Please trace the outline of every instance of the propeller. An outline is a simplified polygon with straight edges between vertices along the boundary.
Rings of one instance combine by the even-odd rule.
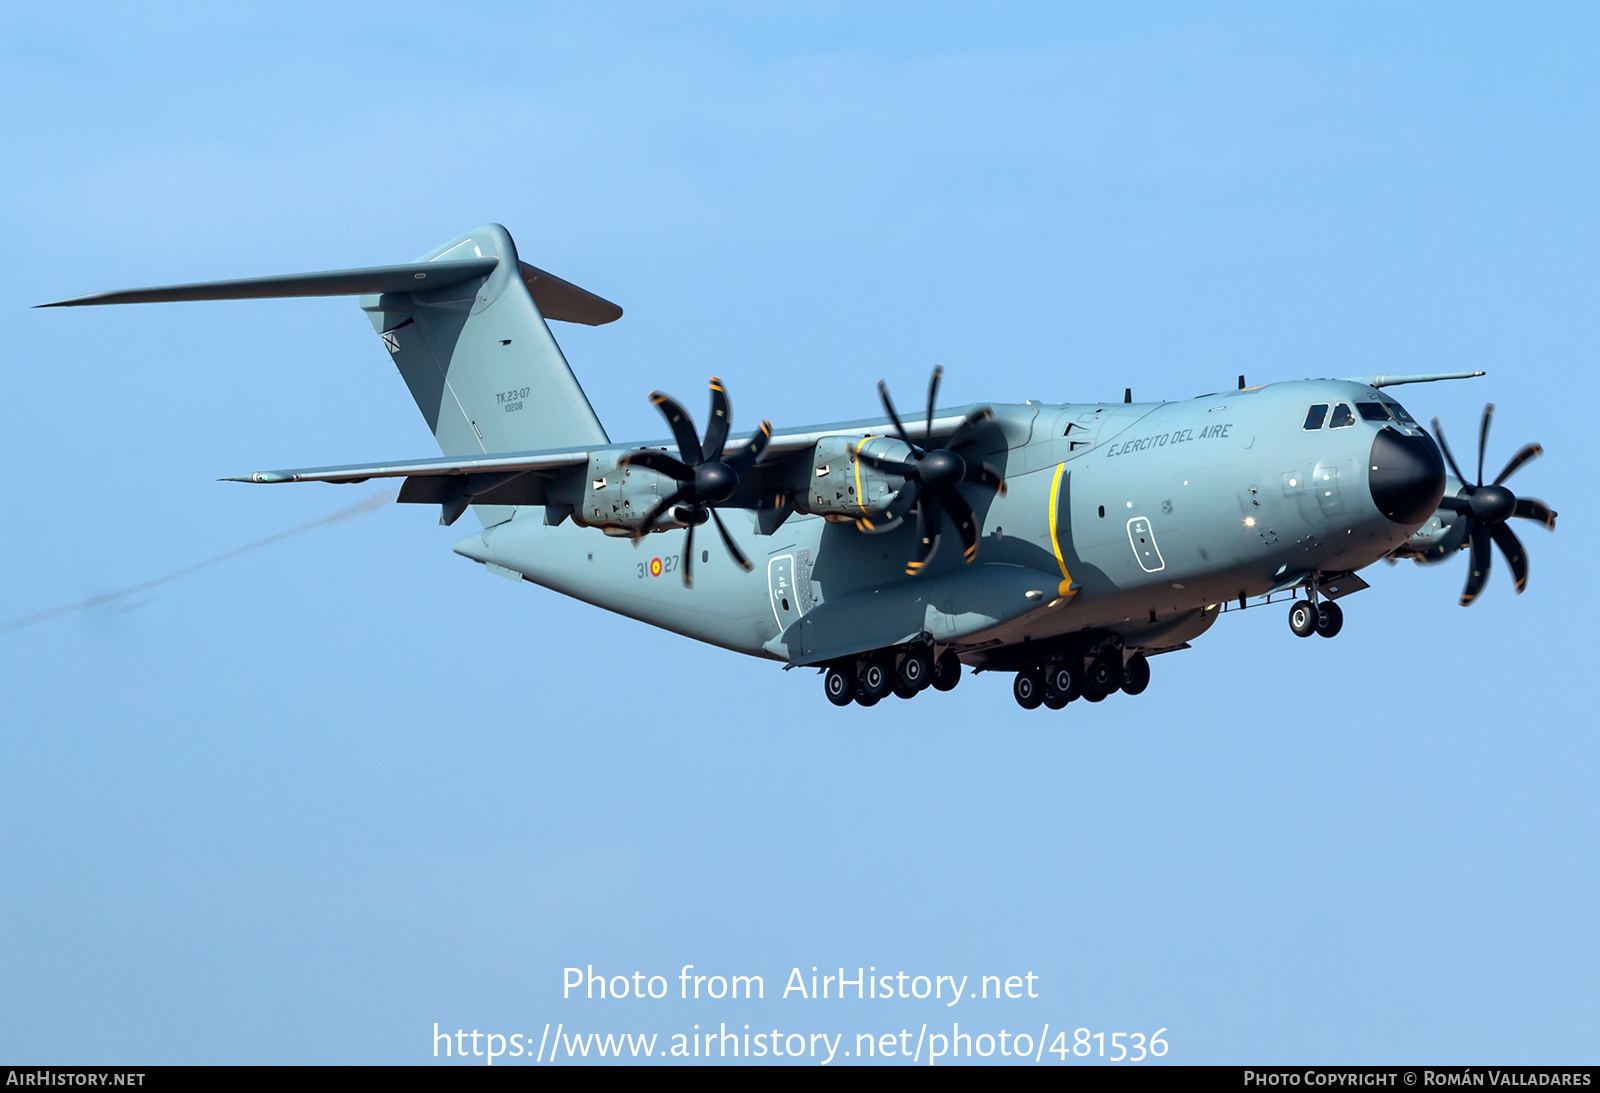
[[[1467,606],[1483,591],[1491,566],[1491,542],[1498,547],[1512,569],[1518,595],[1524,591],[1528,576],[1528,559],[1521,542],[1505,523],[1512,516],[1539,521],[1553,531],[1557,514],[1541,501],[1518,497],[1502,484],[1524,465],[1544,452],[1540,444],[1529,443],[1517,451],[1490,485],[1483,482],[1483,468],[1488,435],[1495,407],[1487,403],[1481,420],[1476,485],[1471,484],[1452,456],[1437,417],[1431,423],[1440,448],[1452,471],[1464,485],[1456,496],[1442,498],[1439,507],[1458,514],[1445,538],[1422,554],[1424,561],[1436,561],[1449,556],[1464,546],[1470,547],[1471,555],[1469,575],[1459,604]]]
[[[714,524],[731,558],[747,573],[754,567],[732,539],[714,508],[728,500],[738,488],[740,472],[754,467],[764,455],[773,427],[766,419],[753,436],[731,456],[724,452],[730,426],[730,402],[720,379],[710,378],[711,397],[709,422],[702,442],[687,411],[677,401],[658,391],[649,397],[666,418],[682,459],[656,449],[644,449],[624,454],[619,465],[645,467],[675,480],[677,489],[659,500],[647,513],[634,536],[636,542],[651,532],[662,516],[672,510],[674,520],[687,526],[681,569],[685,588],[692,588],[693,542],[696,526],[709,520]]]
[[[883,518],[887,524],[902,518],[915,506],[918,514],[918,546],[906,566],[906,574],[914,576],[924,571],[939,546],[944,513],[948,513],[956,525],[964,546],[964,560],[969,563],[976,557],[979,540],[977,518],[957,487],[968,482],[991,486],[1003,496],[1006,488],[1002,475],[990,465],[968,461],[960,452],[977,441],[977,428],[995,416],[987,406],[971,412],[940,449],[932,447],[932,428],[937,394],[943,372],[942,366],[934,368],[929,386],[926,423],[921,445],[912,440],[896,411],[885,382],[879,382],[877,391],[898,436],[910,448],[910,459],[903,462],[869,454],[857,449],[857,459],[878,470],[907,480]],[[868,531],[875,529],[872,522],[864,518],[857,523]]]

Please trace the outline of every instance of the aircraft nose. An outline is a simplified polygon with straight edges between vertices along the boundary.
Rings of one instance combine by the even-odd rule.
[[[1402,525],[1420,524],[1435,511],[1444,494],[1445,480],[1443,459],[1436,445],[1425,435],[1408,436],[1390,428],[1383,428],[1374,440],[1369,461],[1369,488],[1376,506],[1389,520]]]

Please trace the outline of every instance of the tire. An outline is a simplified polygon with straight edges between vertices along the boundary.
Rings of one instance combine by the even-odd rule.
[[[824,677],[825,692],[829,701],[836,706],[848,706],[855,698],[857,684],[853,671],[838,667],[828,669]]]
[[[921,692],[917,689],[907,687],[897,673],[892,686],[892,693],[899,698],[904,699],[909,699],[914,698]]]
[[[858,705],[869,708],[876,705],[881,699],[879,696],[870,696],[860,691],[858,686],[858,689],[855,700]]]
[[[1066,695],[1051,686],[1047,686],[1043,698],[1043,705],[1047,708],[1053,710],[1065,709],[1070,700]]]
[[[1142,654],[1136,654],[1127,661],[1124,670],[1122,689],[1126,694],[1137,695],[1143,692],[1149,684],[1151,673],[1147,658]]]
[[[1119,653],[1097,655],[1090,663],[1087,670],[1084,688],[1086,696],[1097,694],[1102,698],[1117,692],[1121,688],[1123,677],[1123,663]]]
[[[1025,709],[1031,710],[1039,707],[1043,700],[1045,690],[1042,671],[1036,667],[1019,671],[1014,680],[1013,693],[1018,705]]]
[[[859,680],[859,691],[860,695],[871,699],[873,704],[890,694],[893,684],[893,675],[889,667],[883,660],[875,658],[867,661],[860,671]]]
[[[1107,696],[1106,694],[1095,690],[1086,689],[1082,696],[1084,700],[1093,703],[1097,703],[1103,701]]]
[[[931,684],[934,672],[933,661],[925,650],[918,649],[905,653],[896,671],[896,693],[904,697],[911,697]]]
[[[1319,609],[1315,627],[1317,633],[1322,637],[1331,638],[1337,635],[1343,627],[1343,612],[1336,602],[1326,601],[1319,605]]]
[[[931,681],[932,686],[938,691],[950,691],[960,683],[962,666],[954,651],[947,649],[935,661]]]
[[[1080,664],[1064,663],[1058,662],[1050,667],[1047,672],[1047,689],[1063,696],[1066,703],[1082,697],[1083,691],[1084,673]]]
[[[1308,637],[1316,631],[1319,614],[1314,605],[1308,600],[1297,600],[1292,604],[1289,615],[1289,623],[1291,631],[1298,637]]]

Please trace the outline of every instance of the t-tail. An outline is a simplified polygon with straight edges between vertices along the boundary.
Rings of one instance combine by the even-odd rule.
[[[607,435],[548,327],[547,318],[599,326],[621,317],[621,307],[520,260],[513,239],[504,227],[489,223],[435,248],[411,264],[170,286],[95,294],[38,306],[54,307],[153,302],[357,295],[445,456],[471,456],[606,444]],[[478,513],[486,525],[509,518],[511,511],[498,506],[480,506]]]

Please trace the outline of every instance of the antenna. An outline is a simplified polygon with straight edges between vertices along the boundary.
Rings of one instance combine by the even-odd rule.
[[[1246,381],[1245,376],[1241,374],[1238,377],[1238,389],[1242,391],[1246,389]]]
[[[1132,395],[1131,388],[1125,388],[1125,396],[1124,400],[1125,404],[1132,402]]]

